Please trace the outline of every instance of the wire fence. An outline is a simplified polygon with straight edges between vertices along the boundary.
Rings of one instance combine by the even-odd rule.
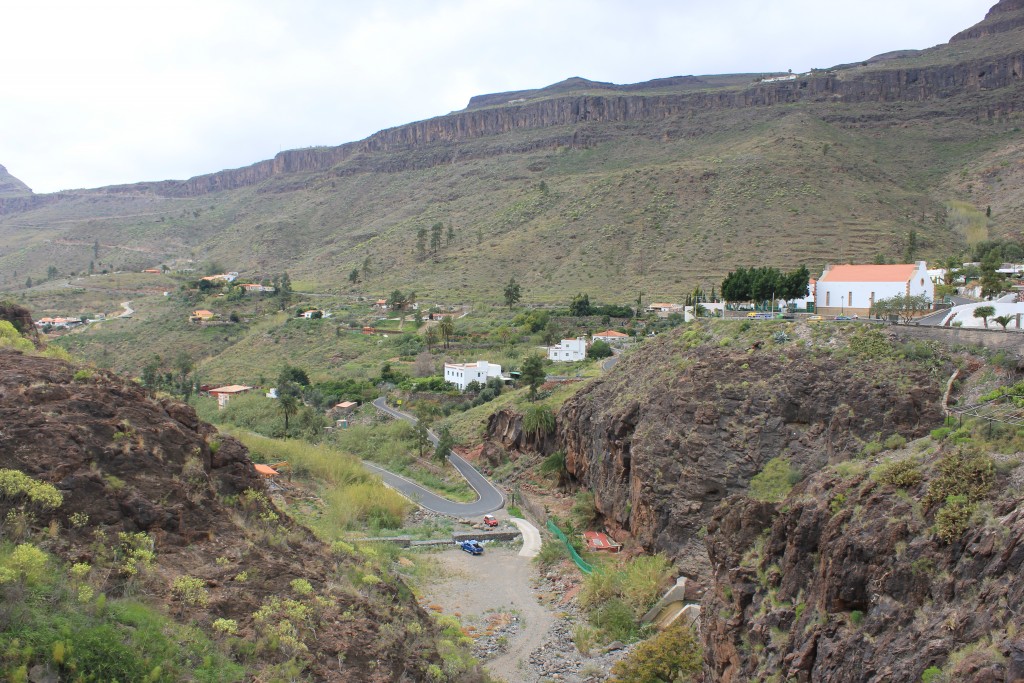
[[[547,527],[566,547],[573,561],[582,572],[589,575],[594,572],[594,567],[583,559],[572,545],[566,535],[549,519],[547,522]]]

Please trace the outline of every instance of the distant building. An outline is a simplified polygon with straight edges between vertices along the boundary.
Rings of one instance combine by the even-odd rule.
[[[630,339],[629,335],[624,333],[613,330],[607,330],[592,335],[593,341],[602,341],[614,346],[620,346]]]
[[[579,337],[575,339],[563,339],[560,343],[548,348],[548,358],[555,362],[570,362],[584,360],[586,357],[587,345],[585,337]]]
[[[163,270],[156,268],[150,268],[149,269],[145,269],[141,272],[143,273],[148,274],[161,274]]]
[[[674,313],[683,314],[684,308],[681,304],[669,303],[651,303],[645,310],[649,313],[654,313],[661,318],[665,318]]]
[[[48,326],[51,328],[68,328],[77,326],[83,324],[82,318],[60,317],[44,317],[34,322],[35,326],[42,328]]]
[[[815,285],[815,300],[816,312],[825,315],[837,315],[841,314],[867,316],[875,301],[896,296],[925,296],[930,300],[934,298],[934,286],[929,276],[926,261],[919,261],[915,263],[887,265],[846,265],[827,266]]]
[[[231,272],[202,277],[201,280],[210,281],[219,281],[232,282],[239,277],[239,272]]]
[[[232,397],[251,391],[253,387],[242,385],[228,385],[208,390],[209,394],[217,399],[219,408],[223,409]]]
[[[276,291],[275,287],[271,286],[267,286],[260,284],[243,284],[239,286],[247,293],[271,293]]]
[[[217,315],[207,309],[200,309],[192,312],[190,319],[193,322],[203,322],[211,320]]]
[[[306,319],[321,318],[324,316],[324,312],[319,309],[311,309],[302,313],[302,317]]]
[[[609,552],[616,553],[620,552],[622,546],[611,538],[605,533],[593,531],[585,531],[583,536],[588,549],[593,552]]]
[[[453,363],[444,363],[444,377],[445,381],[454,385],[461,391],[465,391],[467,386],[474,381],[482,385],[486,383],[489,378],[495,377],[503,379],[501,365],[494,364],[481,360],[474,363],[459,364]]]

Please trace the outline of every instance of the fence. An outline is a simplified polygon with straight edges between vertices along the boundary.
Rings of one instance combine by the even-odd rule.
[[[556,537],[560,539],[567,549],[573,561],[582,572],[589,575],[594,571],[593,566],[588,563],[579,555],[566,536],[551,520],[547,520],[547,529],[552,532]]]

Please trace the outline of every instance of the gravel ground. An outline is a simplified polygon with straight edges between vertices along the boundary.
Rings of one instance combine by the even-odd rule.
[[[538,683],[549,681],[572,683],[592,683],[605,680],[613,662],[622,656],[622,651],[598,652],[587,658],[578,652],[571,638],[574,626],[580,618],[573,599],[579,578],[574,569],[565,567],[542,574],[528,558],[518,556],[518,545],[488,545],[482,556],[472,556],[456,548],[435,555],[442,567],[439,578],[422,587],[424,607],[459,617],[466,631],[475,641],[474,652],[494,677],[507,683]]]

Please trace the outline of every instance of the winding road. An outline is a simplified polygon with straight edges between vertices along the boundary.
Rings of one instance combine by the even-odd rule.
[[[456,453],[449,452],[447,459],[462,475],[477,494],[478,498],[475,502],[467,503],[454,502],[439,496],[410,480],[388,471],[372,463],[364,461],[365,466],[381,476],[385,483],[426,509],[437,513],[455,517],[469,517],[481,515],[501,509],[506,501],[503,494],[469,463]],[[388,406],[384,397],[380,397],[372,402],[376,409],[395,418],[415,423],[417,418]],[[429,431],[430,441],[436,446],[439,437]]]

